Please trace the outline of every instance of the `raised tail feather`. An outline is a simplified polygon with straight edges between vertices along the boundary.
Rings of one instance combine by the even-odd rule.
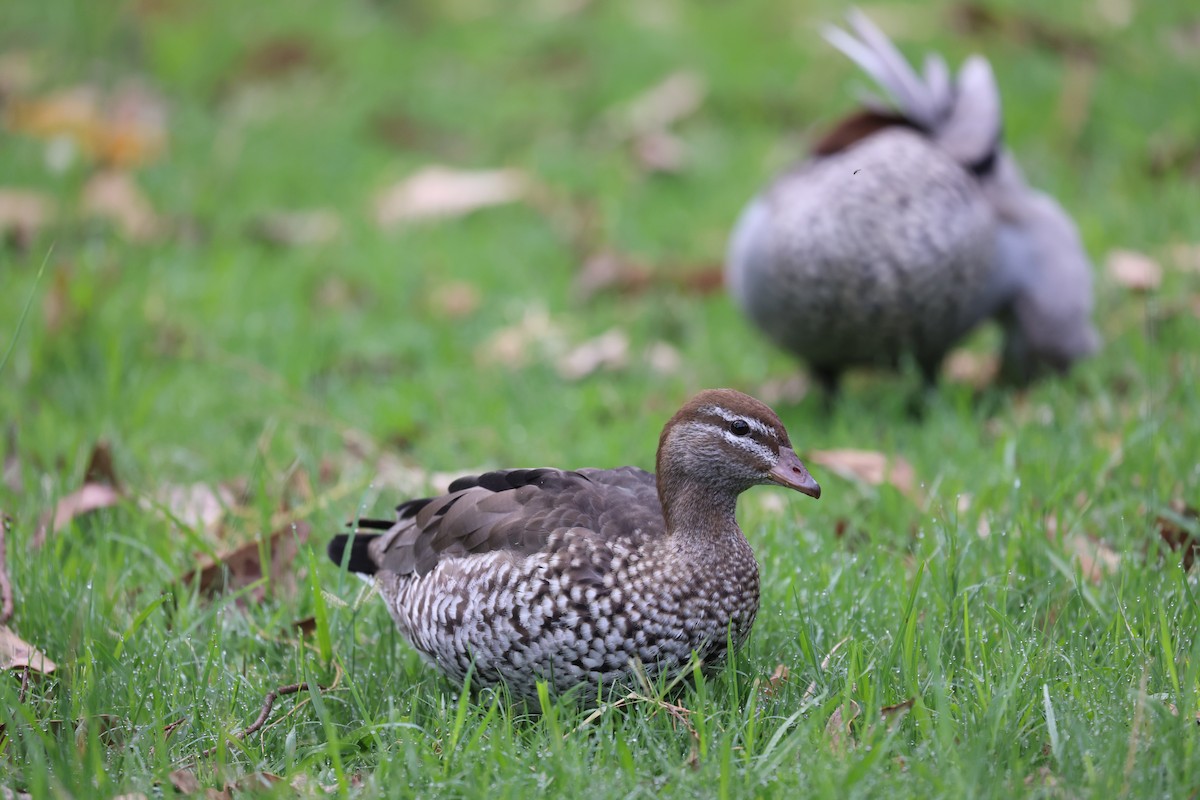
[[[925,59],[924,76],[918,74],[886,35],[860,11],[852,10],[847,16],[851,33],[829,25],[822,31],[826,40],[852,60],[891,98],[895,111],[923,130],[956,161],[972,169],[992,163],[999,142],[1002,124],[999,92],[989,64],[981,56],[972,56],[966,61],[953,82],[945,62],[939,55],[931,54]],[[868,107],[880,114],[890,110],[874,98],[868,98]]]
[[[333,562],[341,567],[345,560],[348,571],[366,575],[374,575],[379,567],[372,558],[368,548],[371,542],[381,535],[358,532],[350,534],[339,534],[334,536],[329,543],[327,550],[328,555]],[[347,561],[347,550],[350,550]],[[369,522],[365,520],[359,523]]]

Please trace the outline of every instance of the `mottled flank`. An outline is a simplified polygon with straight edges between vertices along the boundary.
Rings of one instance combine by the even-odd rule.
[[[374,575],[388,608],[405,638],[435,666],[460,683],[471,669],[475,686],[505,684],[516,697],[533,697],[537,680],[545,678],[558,693],[580,684],[609,684],[629,677],[632,665],[639,662],[650,676],[686,666],[694,652],[709,666],[722,662],[729,641],[739,646],[749,634],[759,606],[759,574],[753,553],[733,518],[737,495],[754,484],[778,483],[817,497],[820,490],[796,457],[782,424],[767,406],[731,390],[711,390],[694,397],[665,427],[660,442],[657,475],[635,468],[506,470],[457,480],[446,495],[403,503],[387,532],[335,537],[329,555]],[[379,529],[384,523],[362,520],[359,529]]]
[[[834,28],[826,32],[829,40],[863,67],[895,101],[896,109],[872,108],[847,118],[816,143],[812,157],[772,182],[743,212],[731,240],[725,276],[732,295],[748,316],[778,345],[805,360],[831,389],[844,369],[858,365],[896,366],[905,353],[911,353],[929,381],[935,380],[942,359],[961,337],[985,319],[998,318],[1006,328],[1005,367],[1007,376],[1023,381],[1046,367],[1062,370],[1099,347],[1092,321],[1091,266],[1072,221],[1053,199],[1030,188],[1001,142],[1000,96],[987,61],[969,58],[953,82],[943,59],[930,55],[919,77],[885,36],[861,14],[851,14],[852,34]]]

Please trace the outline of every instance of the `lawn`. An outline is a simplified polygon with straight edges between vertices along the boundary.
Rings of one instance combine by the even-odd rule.
[[[8,0],[0,27],[0,492],[13,611],[0,635],[0,787],[36,797],[199,796],[980,797],[1194,796],[1200,788],[1200,588],[1190,568],[1200,494],[1200,16],[1193,2],[979,0],[865,6],[911,57],[938,48],[955,64],[974,51],[991,58],[1006,105],[1006,138],[1031,179],[1073,213],[1094,263],[1102,352],[1070,373],[1017,392],[991,386],[985,374],[997,331],[974,334],[919,419],[909,412],[917,374],[854,374],[831,410],[736,311],[714,280],[734,218],[747,199],[852,104],[861,79],[818,33],[842,8],[824,0],[686,3],[679,0],[240,2]],[[401,641],[377,597],[325,559],[323,543],[359,513],[378,513],[456,473],[503,466],[652,466],[659,428],[693,391],[731,385],[772,402],[825,491],[819,502],[763,487],[743,496],[738,516],[763,568],[763,604],[750,644],[713,675],[602,699],[584,694],[526,707],[493,693],[463,693],[433,672]],[[847,448],[889,459],[880,476],[821,466]],[[495,204],[417,220],[431,184],[459,202]],[[26,670],[10,646],[24,641],[52,660]]]

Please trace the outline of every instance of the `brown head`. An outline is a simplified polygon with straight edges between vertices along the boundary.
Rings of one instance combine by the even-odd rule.
[[[659,443],[657,466],[660,498],[669,515],[673,499],[689,489],[691,494],[711,497],[718,505],[732,507],[738,494],[754,485],[779,484],[816,498],[820,496],[820,487],[797,457],[783,424],[770,408],[752,397],[730,389],[715,389],[701,392],[688,401],[665,425]]]

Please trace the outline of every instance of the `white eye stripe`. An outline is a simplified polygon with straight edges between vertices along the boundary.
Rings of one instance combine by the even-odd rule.
[[[711,414],[720,417],[728,423],[740,420],[749,425],[751,429],[764,436],[775,436],[774,430],[755,418],[741,415],[719,406],[712,405],[703,407],[699,410],[703,413]]]
[[[748,437],[743,436],[739,437],[724,429],[717,428],[722,434],[725,440],[731,444],[750,452],[759,457],[768,463],[774,463],[777,459],[777,455],[767,447],[756,441]]]

